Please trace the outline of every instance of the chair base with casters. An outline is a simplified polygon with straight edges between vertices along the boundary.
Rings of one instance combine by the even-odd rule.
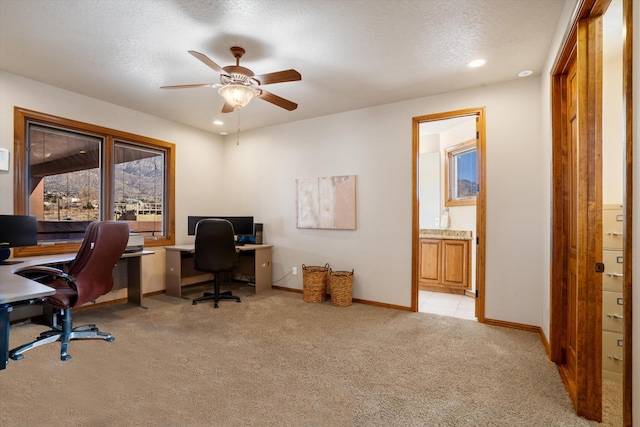
[[[44,297],[38,302],[47,310],[54,310],[50,330],[43,332],[33,341],[11,350],[8,356],[14,360],[24,359],[24,353],[33,348],[58,341],[61,343],[60,358],[64,361],[69,360],[68,347],[70,341],[84,339],[102,339],[109,342],[114,340],[111,334],[99,331],[94,324],[73,328],[71,309],[96,300],[113,289],[113,269],[126,247],[129,237],[129,224],[121,221],[94,221],[88,225],[76,256],[68,266],[68,272],[45,265],[34,265],[16,269],[14,273],[45,284],[55,290],[55,294]]]
[[[216,273],[214,281],[214,292],[205,292],[203,296],[196,298],[192,300],[192,305],[196,305],[198,302],[209,301],[214,301],[214,308],[218,308],[218,302],[221,300],[234,300],[238,303],[242,302],[241,301],[240,297],[232,295],[232,291],[220,292],[220,288],[217,275]]]
[[[57,341],[61,341],[61,351],[60,359],[64,361],[68,360],[72,357],[68,354],[68,345],[71,340],[86,339],[102,339],[108,342],[112,342],[116,339],[110,333],[102,332],[93,324],[85,325],[73,328],[72,325],[71,308],[59,311],[62,317],[62,325],[57,325],[56,318],[58,316],[54,316],[54,324],[50,330],[41,333],[36,340],[18,347],[9,352],[9,357],[14,360],[20,360],[24,358],[24,352],[36,347]]]

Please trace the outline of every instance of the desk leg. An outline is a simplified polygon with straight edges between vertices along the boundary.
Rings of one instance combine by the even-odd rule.
[[[143,308],[148,309],[142,303],[141,266],[141,256],[134,257],[127,257],[127,294],[128,302],[135,304]]]
[[[10,322],[10,312],[12,311],[13,307],[8,304],[0,304],[0,351],[2,354],[2,359],[4,359],[0,361],[0,370],[5,369],[8,363],[9,344]]]

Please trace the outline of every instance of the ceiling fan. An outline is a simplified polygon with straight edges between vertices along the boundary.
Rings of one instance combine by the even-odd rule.
[[[245,53],[245,48],[234,46],[229,49],[236,59],[236,63],[222,68],[204,54],[191,50],[187,52],[220,74],[220,83],[180,85],[174,86],[162,86],[161,89],[173,89],[207,87],[217,87],[220,95],[226,100],[222,109],[222,113],[228,113],[245,106],[254,96],[290,111],[295,110],[298,105],[291,101],[278,96],[264,90],[261,86],[270,84],[301,80],[301,74],[293,69],[259,75],[255,75],[250,69],[240,66],[240,60]]]

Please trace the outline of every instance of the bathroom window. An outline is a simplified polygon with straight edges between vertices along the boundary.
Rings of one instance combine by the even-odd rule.
[[[450,147],[445,150],[446,155],[445,160],[445,187],[446,195],[445,206],[475,205],[478,190],[477,171],[477,160],[476,141],[475,139]]]

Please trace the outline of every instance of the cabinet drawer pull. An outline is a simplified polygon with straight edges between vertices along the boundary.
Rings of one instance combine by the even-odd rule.
[[[623,277],[623,274],[619,273],[607,273],[607,276],[614,277]]]
[[[616,222],[623,222],[623,214],[616,214],[615,218]]]
[[[623,319],[624,317],[622,315],[616,314],[607,314],[607,317],[617,319]]]
[[[607,232],[607,235],[614,236],[623,236],[623,233],[621,232]]]
[[[618,361],[623,361],[623,358],[618,356],[610,355],[606,356],[610,359],[612,359]]]

